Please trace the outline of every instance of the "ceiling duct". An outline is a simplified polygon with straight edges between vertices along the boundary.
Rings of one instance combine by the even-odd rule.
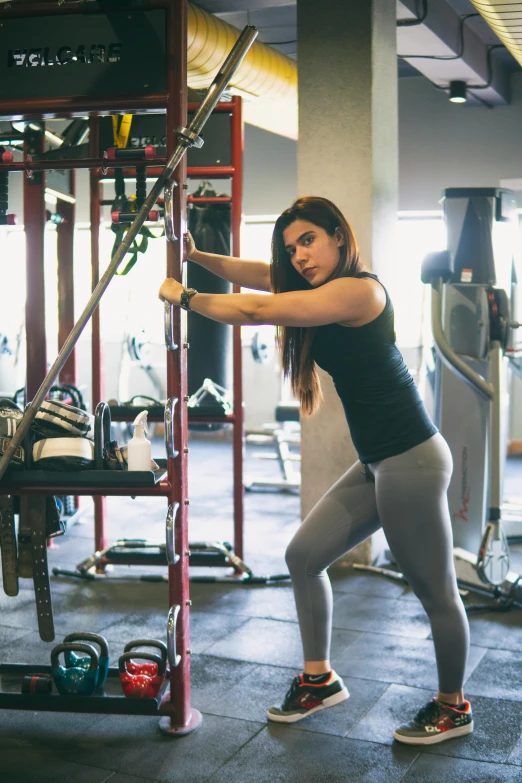
[[[522,2],[506,2],[506,0],[471,0],[473,5],[520,65],[522,66]]]
[[[232,90],[245,97],[244,116],[246,121],[271,131],[295,138],[297,133],[297,69],[296,62],[274,49],[262,43],[255,42],[231,82]],[[189,87],[198,90],[208,87],[240,34],[239,30],[195,5],[188,4],[187,55],[187,78]]]

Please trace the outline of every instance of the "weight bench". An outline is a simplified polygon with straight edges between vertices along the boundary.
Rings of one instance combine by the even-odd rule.
[[[300,469],[296,469],[292,463],[300,462],[300,455],[291,452],[290,444],[300,445],[300,413],[299,402],[291,402],[279,403],[275,410],[275,423],[264,425],[262,430],[247,432],[246,443],[273,444],[275,448],[275,453],[255,453],[254,457],[261,459],[277,460],[280,466],[282,477],[280,481],[270,480],[254,480],[245,484],[245,489],[251,492],[269,490],[282,492],[287,491],[300,491]]]

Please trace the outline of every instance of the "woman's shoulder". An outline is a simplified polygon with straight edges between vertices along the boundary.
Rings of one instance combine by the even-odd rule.
[[[363,267],[353,276],[363,285],[368,289],[365,304],[364,311],[357,320],[338,322],[340,326],[349,327],[358,327],[363,326],[375,320],[384,312],[389,300],[386,290],[375,274]]]

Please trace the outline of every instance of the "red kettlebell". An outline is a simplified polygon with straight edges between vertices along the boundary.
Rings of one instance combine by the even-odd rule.
[[[128,698],[155,698],[158,694],[161,687],[165,679],[166,668],[165,663],[160,656],[151,653],[139,652],[134,653],[130,652],[125,652],[119,659],[119,674],[124,695]],[[145,673],[133,674],[128,670],[128,662],[134,659],[146,660],[153,662],[156,667],[156,674],[150,675]]]
[[[166,644],[158,640],[139,639],[128,642],[124,649],[125,654],[139,647],[148,647],[158,650],[167,668],[167,663],[168,653]],[[152,677],[158,673],[158,668],[156,663],[146,662],[142,662],[138,663],[133,660],[129,660],[127,664],[127,671],[133,674],[147,674]]]

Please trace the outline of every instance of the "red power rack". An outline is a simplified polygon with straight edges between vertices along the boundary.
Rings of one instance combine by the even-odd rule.
[[[104,497],[122,495],[161,496],[168,502],[167,535],[171,535],[168,575],[170,609],[167,623],[170,675],[156,699],[127,699],[120,692],[117,668],[111,668],[104,695],[66,697],[23,694],[3,685],[5,678],[20,678],[28,672],[49,672],[51,667],[16,664],[0,664],[0,708],[161,715],[160,728],[171,735],[182,735],[196,729],[202,717],[190,704],[189,575],[187,464],[187,439],[186,320],[180,308],[170,308],[173,339],[178,349],[167,351],[167,394],[173,406],[173,441],[178,452],[167,460],[167,476],[152,486],[119,483],[114,476],[100,483],[64,483],[60,475],[45,483],[23,479],[16,481],[6,474],[0,485],[0,495],[90,495],[95,499],[95,548],[105,547]],[[133,79],[121,83],[121,91],[110,95],[63,93],[50,97],[5,98],[5,91],[0,90],[0,119],[23,120],[86,116],[90,117],[89,157],[63,160],[32,159],[26,145],[22,162],[0,163],[0,171],[24,172],[24,219],[27,241],[27,399],[32,399],[47,373],[43,262],[43,241],[45,225],[45,171],[87,168],[90,172],[90,193],[92,289],[100,279],[99,233],[101,218],[100,184],[108,160],[100,157],[99,116],[119,113],[166,112],[166,158],[150,161],[128,159],[111,161],[110,165],[132,171],[145,164],[151,176],[173,154],[176,137],[175,128],[187,125],[186,54],[187,0],[149,0],[130,4],[125,10],[120,2],[109,9],[112,16],[120,13],[130,21],[132,14],[163,13],[165,42],[163,87],[146,91],[147,84],[138,85],[142,91],[132,95]],[[41,30],[58,30],[76,14],[86,27],[97,18],[107,26],[106,14],[90,4],[21,1],[0,6],[0,20],[5,31],[38,20]],[[232,254],[239,255],[241,208],[243,137],[240,99],[235,99],[217,106],[216,111],[232,112],[232,166],[188,169],[184,160],[173,175],[179,184],[185,183],[187,176],[232,178]],[[234,414],[200,421],[230,421],[234,427],[234,545],[238,556],[243,557],[243,420],[240,328],[235,326],[233,340],[234,364]],[[60,301],[72,303],[74,207],[60,199],[58,209],[70,221],[59,228],[58,240]],[[99,307],[92,316],[92,401],[94,406],[104,397]],[[174,229],[177,237],[182,237],[186,227],[186,189],[180,186],[174,190]],[[166,275],[181,279],[183,245],[180,240],[167,244]],[[60,311],[59,341],[61,346],[75,318],[71,307],[64,306]],[[60,374],[63,381],[76,381],[74,353]],[[45,67],[30,69],[36,80],[45,85]],[[47,54],[40,53],[35,65],[48,66]]]

